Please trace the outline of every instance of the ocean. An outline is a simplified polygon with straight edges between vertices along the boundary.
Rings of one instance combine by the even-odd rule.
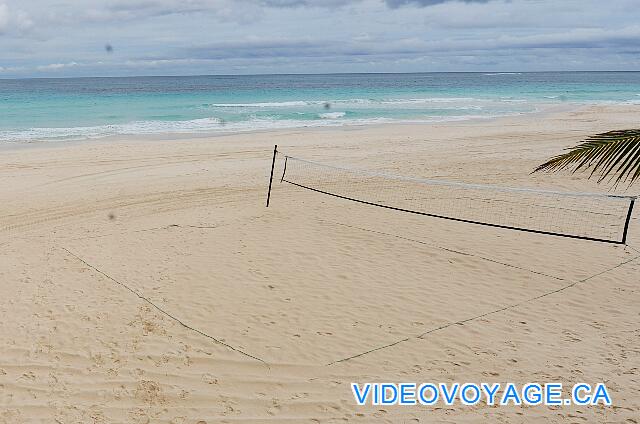
[[[209,134],[287,128],[374,124],[392,122],[434,122],[496,117],[529,113],[563,103],[589,104],[640,103],[640,72],[575,72],[507,73],[488,73],[351,74],[153,77],[139,77],[0,80],[0,143],[37,141],[78,140],[116,135],[163,134]]]

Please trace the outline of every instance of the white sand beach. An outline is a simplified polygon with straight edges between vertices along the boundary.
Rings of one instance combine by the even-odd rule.
[[[640,105],[592,106],[496,119],[459,122],[287,130],[193,138],[136,139],[127,137],[79,142],[52,142],[3,148],[0,152],[0,317],[0,423],[316,423],[637,423],[640,411],[640,209],[632,217],[627,246],[584,241],[453,222],[373,207],[319,194],[275,181],[269,209],[265,204],[273,145],[290,154],[328,163],[411,176],[520,187],[605,192],[611,187],[597,184],[583,173],[529,174],[537,165],[595,132],[637,127]],[[607,383],[613,406],[514,407],[463,406],[407,407],[356,406],[349,383],[384,382],[526,382]],[[638,186],[619,185],[617,192],[638,195]]]

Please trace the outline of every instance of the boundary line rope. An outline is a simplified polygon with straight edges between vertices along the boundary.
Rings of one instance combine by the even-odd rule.
[[[465,256],[473,257],[503,266],[520,270],[565,282],[567,280],[561,277],[522,267],[483,256],[441,246],[423,241],[385,232],[350,225],[334,221],[327,221],[319,219],[320,222],[333,224],[376,234],[384,235],[407,241],[408,241],[420,244],[433,248]]]
[[[527,304],[556,293],[561,292],[599,276],[639,259],[640,255],[624,261],[614,266],[599,272],[583,279],[575,281],[567,285],[561,287],[530,298],[520,302],[516,303],[478,315],[468,318],[445,324],[427,331],[416,336],[409,336],[391,343],[368,350],[351,356],[336,360],[326,364],[325,366],[330,366],[364,356],[368,354],[392,347],[413,339],[423,339],[428,335],[456,325],[463,325],[468,322],[474,321],[481,318],[508,310],[514,309],[520,306]]]
[[[258,361],[269,367],[268,363],[262,359],[233,346],[218,339],[185,323],[181,320],[168,312],[154,303],[149,299],[138,293],[138,292],[127,285],[117,280],[96,267],[92,265],[71,251],[64,247],[60,247],[73,257],[95,272],[103,276],[109,280],[121,286],[138,297],[140,299],[154,307],[157,310],[166,316],[172,319],[183,327],[212,340],[217,343],[233,351],[241,354],[247,357]]]

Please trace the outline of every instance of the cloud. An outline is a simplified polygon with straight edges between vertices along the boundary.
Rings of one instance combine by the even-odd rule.
[[[115,17],[134,18],[139,17],[158,16],[176,14],[183,14],[207,11],[218,6],[213,2],[202,0],[189,0],[178,2],[171,0],[135,0],[127,1],[119,0],[109,2],[102,8],[98,7],[93,9],[94,12],[103,12],[107,17],[110,13]]]
[[[636,46],[640,43],[640,25],[632,26],[609,30],[597,29],[575,29],[563,32],[547,34],[539,34],[527,36],[515,36],[507,35],[498,37],[493,40],[488,40],[484,44],[486,48],[554,49],[585,49],[608,48],[622,48]]]
[[[253,0],[257,3],[269,7],[285,8],[288,7],[330,7],[338,7],[360,2],[362,0]]]
[[[640,44],[640,27],[631,12],[638,0],[609,0],[605,9],[600,0],[392,0],[97,0],[82,5],[76,0],[56,0],[56,8],[49,7],[50,0],[0,0],[0,64],[3,77],[53,74],[57,76],[145,74],[191,74],[313,72],[367,72],[586,69],[640,69],[640,57],[634,56]],[[114,54],[105,53],[105,44],[114,45]]]
[[[46,65],[38,66],[36,69],[39,71],[56,71],[67,68],[72,68],[78,66],[79,66],[79,64],[75,62],[70,62],[68,63],[54,63]]]
[[[490,0],[385,0],[385,2],[388,6],[392,8],[396,8],[407,5],[416,5],[422,7],[432,6],[445,3],[454,1],[468,3],[486,3]]]
[[[363,0],[252,0],[255,2],[264,6],[281,8],[294,7],[339,7],[359,3]],[[407,5],[416,5],[422,7],[431,6],[449,2],[478,3],[485,3],[491,0],[384,0],[384,3],[391,8],[396,8]]]
[[[9,13],[8,6],[5,4],[0,4],[0,34],[4,33],[7,29],[9,22]]]
[[[477,39],[472,38],[454,39],[426,40],[417,37],[388,40],[377,38],[356,36],[348,40],[309,37],[293,39],[288,38],[272,39],[265,38],[227,41],[177,49],[162,57],[138,57],[140,61],[151,60],[192,59],[205,60],[248,59],[257,61],[269,58],[325,58],[388,57],[403,58],[407,56],[442,55],[485,55],[489,52],[496,56],[517,50],[521,55],[531,49],[595,49],[599,48],[628,49],[637,46],[640,40],[640,26],[631,26],[612,30],[592,29],[581,29],[544,34],[521,36],[499,34]]]

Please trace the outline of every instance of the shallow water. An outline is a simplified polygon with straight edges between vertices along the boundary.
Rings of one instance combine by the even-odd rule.
[[[640,72],[496,73],[355,74],[155,77],[0,80],[0,142],[93,138],[122,134],[205,133],[228,132],[309,126],[328,126],[394,122],[448,121],[519,114],[537,111],[544,105],[566,103],[640,103]]]

